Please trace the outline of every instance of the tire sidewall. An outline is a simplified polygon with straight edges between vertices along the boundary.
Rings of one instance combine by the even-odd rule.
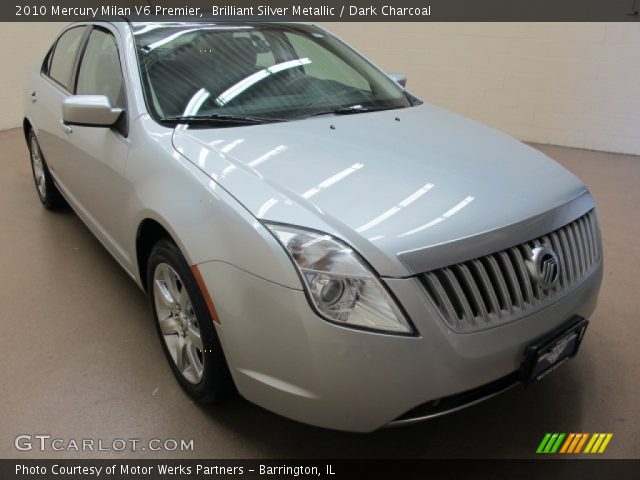
[[[45,207],[50,210],[55,210],[64,206],[65,202],[53,180],[45,158],[34,131],[30,130],[27,137],[27,140],[29,152],[29,158],[34,184],[38,198]],[[35,140],[39,153],[43,168],[45,180],[45,196],[43,197],[38,189],[32,155],[32,140]]]
[[[147,285],[150,304],[156,329],[169,365],[180,384],[195,400],[205,403],[209,403],[223,398],[228,390],[229,374],[223,351],[214,324],[199,287],[184,257],[173,243],[167,240],[161,240],[153,247],[147,266]],[[165,263],[171,266],[179,276],[190,298],[198,323],[203,344],[203,353],[204,365],[203,376],[199,383],[193,384],[186,379],[178,369],[169,351],[159,325],[158,316],[155,305],[154,274],[156,267],[161,263]]]
[[[49,173],[40,148],[39,143],[33,130],[29,130],[28,139],[27,139],[30,157],[30,163],[34,184],[38,197],[43,204],[47,205],[47,198],[50,192],[49,186],[50,182],[50,178]],[[33,150],[32,144],[34,140],[37,146],[40,156],[43,167],[45,178],[45,191],[46,193],[44,197],[41,194],[38,188],[37,183],[33,161]]]

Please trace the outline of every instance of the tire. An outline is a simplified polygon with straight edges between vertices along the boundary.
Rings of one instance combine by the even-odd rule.
[[[205,300],[185,259],[175,244],[169,240],[163,239],[154,246],[150,255],[147,268],[147,283],[150,303],[155,323],[167,361],[181,386],[193,399],[200,403],[212,403],[226,398],[234,389],[223,351]]]
[[[44,207],[49,210],[57,210],[66,206],[66,202],[54,182],[47,165],[34,132],[30,130],[28,136],[28,144],[30,156],[30,160],[32,172],[37,194]]]

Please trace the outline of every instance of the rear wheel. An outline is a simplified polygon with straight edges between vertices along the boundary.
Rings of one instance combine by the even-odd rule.
[[[50,210],[54,210],[64,206],[65,201],[54,182],[38,143],[35,133],[31,130],[28,135],[28,142],[32,171],[37,193],[40,200],[45,207]]]
[[[148,264],[147,275],[149,295],[157,329],[160,337],[165,355],[175,376],[183,388],[196,400],[203,403],[210,403],[225,397],[232,389],[232,383],[221,345],[205,300],[185,259],[177,247],[168,240],[161,240],[153,247]]]

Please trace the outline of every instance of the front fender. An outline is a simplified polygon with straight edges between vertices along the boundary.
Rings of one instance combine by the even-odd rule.
[[[300,281],[290,260],[273,235],[232,196],[174,149],[171,143],[171,129],[160,126],[147,116],[142,116],[134,122],[127,176],[134,186],[134,193],[127,206],[130,225],[126,228],[131,232],[129,247],[132,257],[136,259],[136,234],[141,223],[147,218],[156,221],[170,233],[190,265],[213,261],[226,262],[252,274],[286,287],[300,289]],[[142,272],[137,272],[139,280]]]

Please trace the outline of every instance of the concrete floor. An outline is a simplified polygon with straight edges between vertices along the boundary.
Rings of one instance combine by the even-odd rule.
[[[109,443],[116,437],[194,439],[194,452],[153,454],[142,452],[122,454],[99,452],[78,455],[83,458],[95,457],[298,458],[329,457],[531,457],[544,432],[613,432],[614,436],[604,456],[640,458],[640,319],[640,281],[640,158],[546,146],[538,147],[581,177],[595,194],[602,222],[605,251],[605,276],[600,302],[578,358],[529,389],[517,387],[499,397],[463,411],[413,427],[383,430],[367,435],[336,432],[302,425],[274,415],[239,398],[216,407],[195,406],[178,386],[166,364],[144,296],[72,212],[51,214],[41,207],[35,194],[21,130],[0,131],[1,168],[0,173],[0,351],[3,355],[0,364],[0,458],[79,456],[73,453],[17,452],[12,445],[16,434],[47,434],[68,439],[97,438]]]

